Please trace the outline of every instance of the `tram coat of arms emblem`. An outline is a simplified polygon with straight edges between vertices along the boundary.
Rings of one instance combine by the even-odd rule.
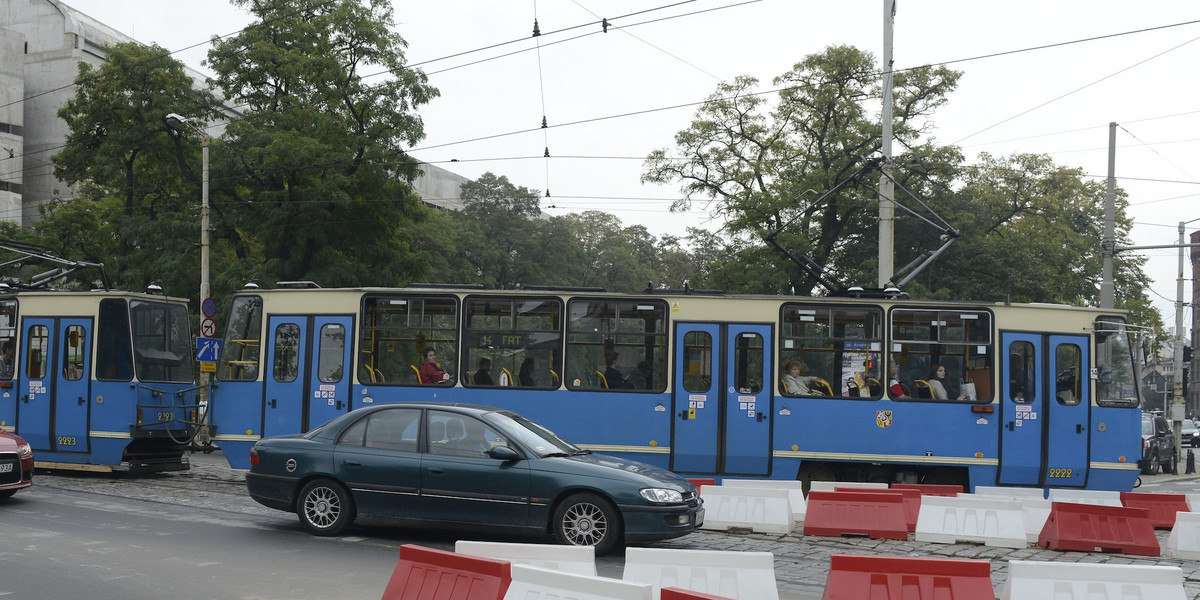
[[[876,414],[876,423],[879,428],[887,428],[891,426],[892,422],[892,410],[878,410]]]

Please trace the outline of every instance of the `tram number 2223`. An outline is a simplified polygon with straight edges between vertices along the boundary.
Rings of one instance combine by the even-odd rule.
[[[1068,478],[1072,477],[1072,469],[1066,468],[1050,468],[1048,471],[1048,478]]]

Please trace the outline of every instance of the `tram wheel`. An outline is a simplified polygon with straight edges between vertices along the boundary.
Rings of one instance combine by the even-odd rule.
[[[343,486],[333,480],[325,479],[318,479],[310,482],[304,486],[299,494],[296,511],[301,522],[313,534],[319,536],[336,536],[345,531],[355,518],[355,509],[353,499]]]
[[[560,503],[554,512],[552,525],[556,538],[563,544],[578,546],[594,546],[595,555],[603,555],[614,549],[623,537],[620,516],[615,506],[600,496],[588,493],[578,493],[570,496]]]
[[[812,481],[837,481],[836,473],[829,466],[822,464],[806,464],[800,468],[796,478],[802,482],[802,489],[806,497],[810,490]]]

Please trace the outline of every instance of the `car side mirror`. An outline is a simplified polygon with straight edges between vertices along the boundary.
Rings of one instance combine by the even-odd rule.
[[[507,446],[495,446],[488,450],[487,455],[492,458],[505,461],[518,460],[520,459],[520,455],[513,449]]]

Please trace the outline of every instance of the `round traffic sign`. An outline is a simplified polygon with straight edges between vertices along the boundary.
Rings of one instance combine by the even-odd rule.
[[[202,337],[211,338],[215,336],[215,323],[213,319],[208,317],[202,320],[200,329]]]
[[[204,298],[201,305],[202,313],[205,317],[211,317],[215,316],[216,310],[216,304],[214,299],[210,297],[211,298]]]

